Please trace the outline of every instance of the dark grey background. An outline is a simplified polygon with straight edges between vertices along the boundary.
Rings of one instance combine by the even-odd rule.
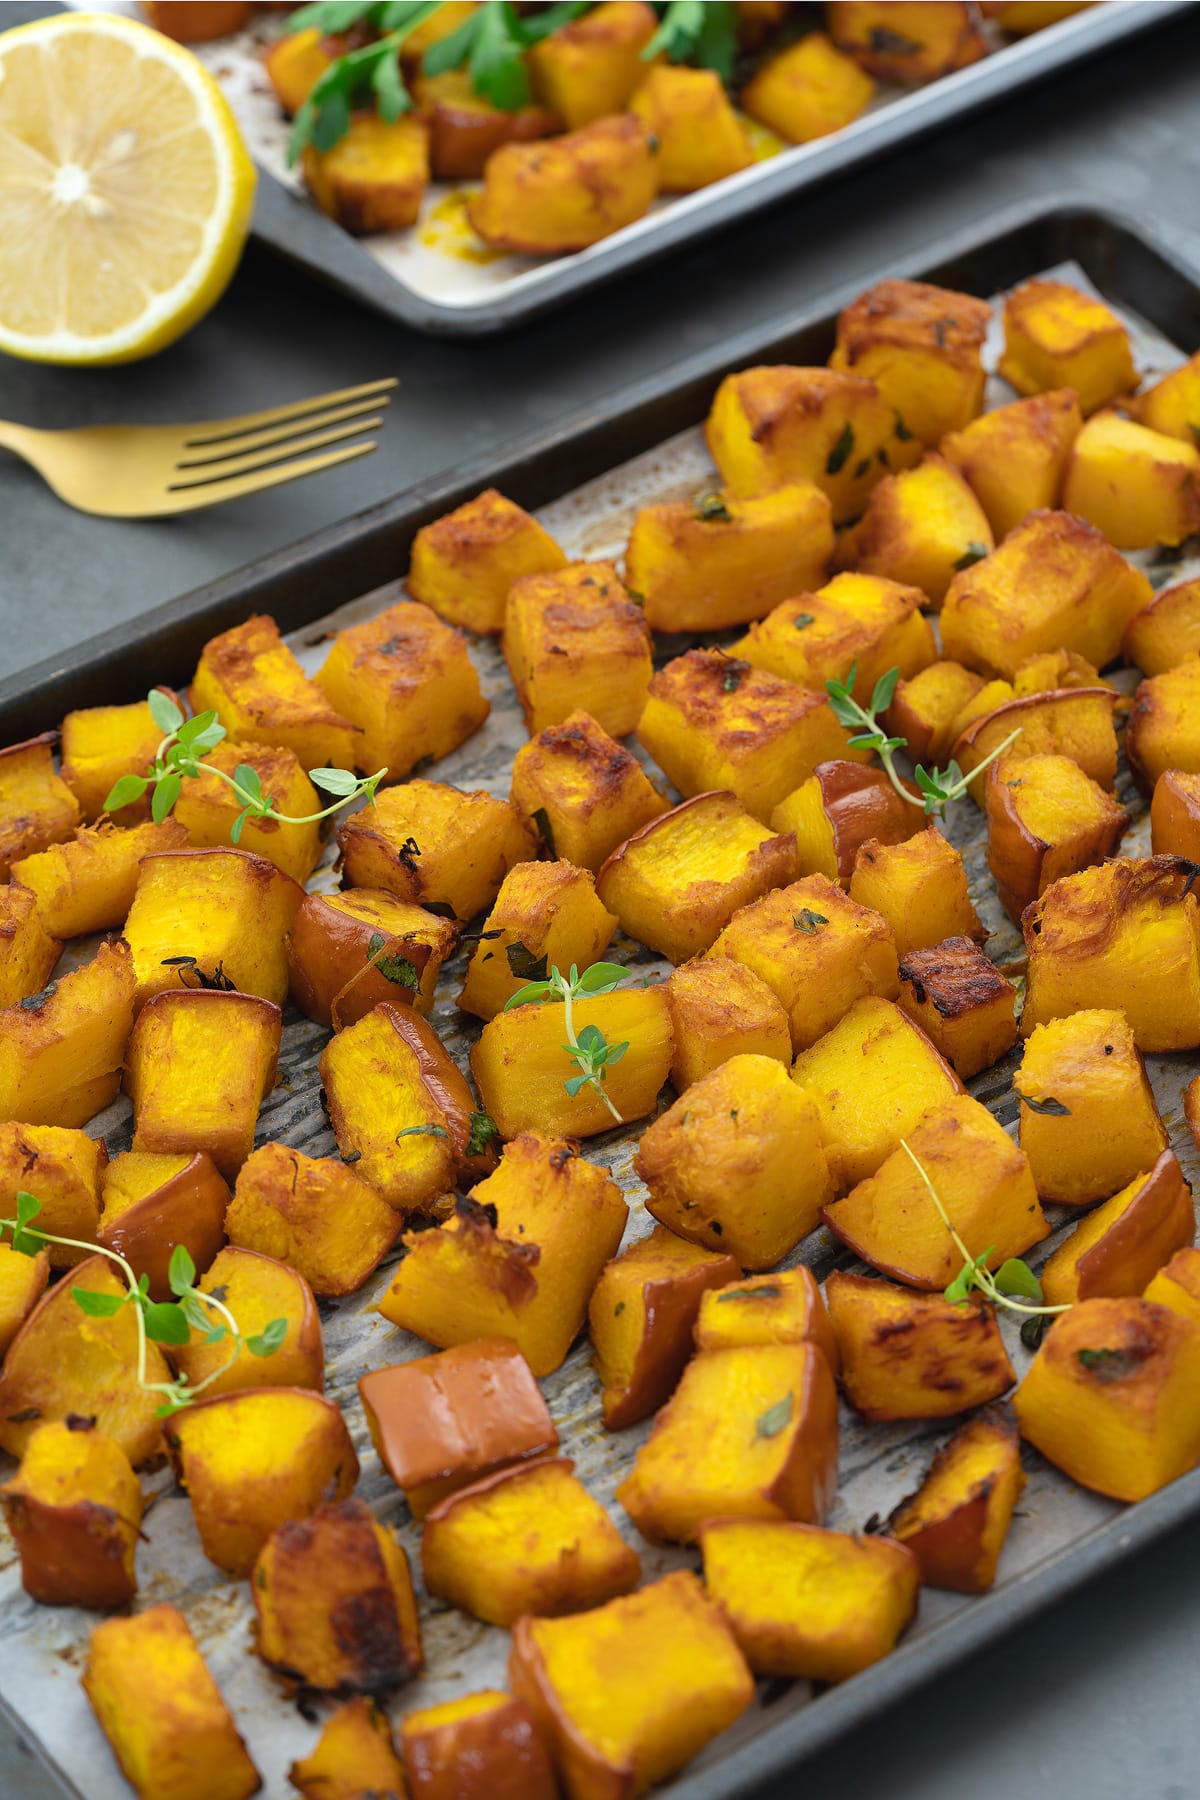
[[[1200,12],[888,158],[885,165],[838,180],[504,339],[464,346],[420,338],[323,289],[252,246],[224,302],[183,343],[148,363],[111,371],[61,371],[0,360],[0,416],[41,425],[204,418],[243,411],[394,372],[402,381],[376,456],[314,481],[175,522],[130,525],[87,519],[63,509],[28,470],[0,459],[0,676],[11,673],[426,477],[608,398],[624,384],[927,247],[932,257],[942,236],[985,225],[990,212],[1041,196],[1088,195],[1180,233],[1200,256]],[[1046,1793],[1058,1800],[1189,1800],[1200,1795],[1200,1524],[1180,1530],[1101,1583],[1080,1593],[771,1789],[761,1800],[952,1800]],[[1,1800],[48,1800],[52,1792],[23,1750],[0,1732]],[[36,8],[0,7],[0,25]]]

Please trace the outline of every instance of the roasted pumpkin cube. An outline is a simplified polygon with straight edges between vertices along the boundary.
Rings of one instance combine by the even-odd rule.
[[[530,74],[537,97],[571,130],[623,111],[647,71],[643,52],[658,28],[653,9],[641,0],[607,0],[580,18],[571,20],[533,45],[528,58]]]
[[[715,1251],[726,1251],[744,1268],[760,1271],[777,1263],[819,1224],[821,1210],[834,1191],[821,1138],[820,1116],[815,1102],[791,1081],[786,1067],[773,1058],[739,1054],[699,1080],[644,1132],[635,1157],[634,1168],[648,1187],[647,1210],[679,1236]]]
[[[1149,429],[1114,411],[1105,410],[1090,418],[1077,436],[1069,458],[1063,488],[1063,507],[1101,529],[1110,542],[1122,549],[1146,548],[1161,544],[1175,546],[1200,528],[1200,447]]]
[[[961,1082],[923,1033],[899,1008],[886,999],[870,996],[856,1000],[839,1022],[796,1058],[791,1075],[817,1103],[830,1169],[838,1190],[850,1187],[874,1173],[911,1132],[928,1108],[944,1104],[963,1091]]]
[[[1023,396],[1066,388],[1074,389],[1084,417],[1134,388],[1138,380],[1127,327],[1100,299],[1063,282],[1035,279],[1025,282],[1008,294],[1003,313],[1005,348],[998,365],[1000,374]]]
[[[1131,621],[1125,633],[1124,655],[1148,676],[1155,676],[1193,660],[1200,651],[1200,577],[1161,589]]]
[[[704,1293],[740,1278],[740,1269],[732,1254],[712,1252],[680,1238],[663,1226],[655,1226],[648,1236],[630,1245],[606,1267],[592,1294],[588,1310],[589,1330],[602,1389],[603,1422],[610,1431],[632,1425],[658,1409],[670,1396],[692,1351],[693,1330]]]
[[[307,1518],[322,1506],[346,1499],[357,1481],[358,1463],[345,1421],[333,1402],[308,1389],[277,1387],[223,1394],[174,1413],[163,1433],[178,1478],[187,1490],[204,1552],[217,1566],[232,1576],[249,1577],[267,1541],[281,1527]]]
[[[818,1284],[810,1270],[801,1265],[786,1271],[741,1280],[732,1285],[707,1291],[702,1297],[694,1334],[696,1349],[702,1352],[762,1344],[806,1342],[817,1346],[835,1375],[840,1364],[837,1344]]]
[[[344,1703],[327,1719],[315,1746],[308,1756],[292,1763],[288,1770],[288,1779],[306,1800],[352,1800],[364,1793],[404,1796],[404,1769],[397,1755],[387,1715],[370,1697],[360,1695]]]
[[[994,709],[980,712],[962,728],[954,746],[954,758],[963,772],[972,777],[968,790],[978,805],[985,805],[987,770],[975,776],[974,771],[1011,738],[1004,753],[1010,763],[1026,757],[1048,755],[1068,757],[1099,787],[1113,789],[1118,756],[1113,714],[1117,697],[1113,689],[1103,686],[1090,688],[1070,688],[1003,699]],[[1001,689],[1007,684],[995,683],[989,685]]]
[[[948,433],[939,443],[940,454],[963,474],[987,515],[996,543],[1021,523],[1030,512],[1058,507],[1068,458],[1083,421],[1075,391],[1066,388],[1034,395],[997,408]]]
[[[652,671],[650,637],[642,610],[633,602],[612,563],[580,561],[557,571],[520,577],[510,589],[503,629],[504,653],[530,735],[563,722],[581,703],[604,729],[617,739],[631,733],[640,717]]]
[[[739,1053],[769,1056],[786,1065],[792,1058],[789,1018],[777,996],[758,974],[730,958],[700,959],[674,970],[665,987],[675,1048],[669,1077],[679,1093]]]
[[[822,1036],[864,995],[894,996],[898,991],[897,957],[890,929],[880,917],[856,903],[823,875],[815,874],[776,890],[741,910],[721,933],[708,955],[742,962],[769,985],[788,1013],[793,1049],[802,1050]]]
[[[1191,1192],[1173,1152],[1165,1148],[1151,1169],[1134,1177],[1126,1186],[1086,1216],[1049,1258],[1040,1275],[1047,1305],[1072,1305],[1083,1299],[1141,1294],[1151,1279],[1178,1250],[1194,1245],[1196,1225]]]
[[[203,766],[234,778],[241,765],[255,770],[262,794],[291,819],[305,819],[323,809],[328,796],[320,796],[291,749],[223,742],[205,756]],[[173,815],[193,847],[228,848],[234,843],[233,832],[244,807],[232,788],[215,773],[202,773],[185,781]],[[306,823],[288,823],[274,817],[244,819],[236,840],[236,848],[268,860],[284,874],[303,885],[316,866],[322,851],[321,826],[312,818]],[[142,854],[179,847],[175,842],[148,846]]]
[[[885,1657],[917,1613],[920,1570],[914,1554],[888,1537],[856,1535],[791,1521],[723,1519],[705,1523],[700,1532],[706,1590],[719,1605],[752,1669],[760,1675],[838,1683]]]
[[[141,10],[154,28],[182,43],[202,42],[241,31],[249,21],[250,7],[245,0],[145,0]]]
[[[1021,1435],[1074,1481],[1121,1501],[1141,1500],[1194,1467],[1200,1455],[1200,1335],[1192,1321],[1142,1298],[1102,1298],[1083,1299],[1055,1321],[1014,1399]]]
[[[407,586],[411,594],[450,622],[479,633],[498,635],[503,628],[508,591],[519,578],[563,569],[568,561],[563,551],[531,514],[490,487],[472,500],[419,530],[413,542]]]
[[[326,38],[319,27],[311,26],[291,32],[267,46],[262,55],[263,68],[280,105],[289,116],[297,113],[318,81],[334,61]]]
[[[596,892],[605,906],[613,909],[624,932],[678,964],[708,949],[739,908],[786,882],[795,874],[795,838],[784,826],[779,836],[746,813],[730,792],[698,795],[646,825],[608,857],[597,878]]]
[[[1013,1047],[1017,1040],[1016,1006],[1017,990],[970,938],[952,936],[937,946],[910,951],[900,960],[900,1006],[919,1027],[964,1081],[992,1066]]]
[[[255,614],[243,624],[216,636],[205,645],[189,692],[195,711],[215,709],[233,741],[291,748],[305,770],[328,767],[353,768],[357,762],[357,729],[338,715],[283,642],[273,618]]]
[[[320,210],[354,235],[399,231],[416,224],[430,175],[428,127],[411,113],[390,121],[371,111],[353,113],[343,136],[325,151],[309,141],[302,150],[301,167],[306,184]]]
[[[462,634],[443,623],[429,608],[415,601],[400,601],[373,619],[338,632],[315,681],[333,705],[359,729],[358,766],[367,774],[386,768],[389,781],[403,780],[418,762],[445,757],[478,730],[490,712]]]
[[[8,1350],[0,1379],[0,1447],[20,1459],[38,1427],[75,1416],[93,1418],[97,1429],[118,1445],[135,1468],[161,1456],[161,1422],[157,1415],[159,1395],[148,1384],[168,1383],[171,1373],[156,1343],[148,1341],[143,1376],[139,1379],[138,1336],[133,1309],[127,1305],[106,1318],[85,1315],[74,1299],[75,1288],[122,1300],[129,1289],[107,1258],[96,1256],[77,1266],[70,1279],[51,1288],[29,1314]]]
[[[954,1305],[939,1294],[923,1293],[848,1272],[834,1270],[825,1281],[825,1296],[842,1360],[841,1381],[847,1400],[863,1417],[877,1422],[953,1417],[1000,1397],[1015,1383],[1015,1375],[992,1311],[978,1299]]]
[[[512,766],[511,801],[521,815],[535,824],[549,853],[595,873],[617,846],[669,809],[669,802],[650,780],[638,759],[610,736],[585,710],[574,710],[561,725],[546,728],[518,751]]]
[[[979,10],[985,17],[994,18],[1003,31],[1016,35],[1035,32],[1087,8],[1094,0],[983,0]]]
[[[1022,923],[1028,955],[1027,994],[1021,1030],[1028,1037],[1034,1027],[1091,1006],[1123,1011],[1140,1051],[1166,1051],[1200,1045],[1200,900],[1192,890],[1191,866],[1166,856],[1137,860],[1119,858],[1060,880],[1028,909]]]
[[[1175,855],[1193,862],[1200,862],[1200,773],[1164,770],[1155,783],[1151,807],[1151,841],[1154,855]]]
[[[80,807],[72,790],[54,770],[53,749],[58,734],[49,732],[28,741],[0,749],[0,881],[8,881],[15,862],[71,837],[80,822]]]
[[[765,365],[730,374],[720,384],[706,423],[706,442],[726,487],[735,494],[761,494],[785,484],[813,483],[829,496],[835,526],[860,516],[872,486],[886,473],[918,462],[923,446],[869,379],[834,369]]]
[[[739,96],[742,107],[753,118],[790,143],[806,143],[842,128],[862,114],[873,94],[874,84],[852,59],[840,52],[823,32],[810,32],[793,44],[762,62]]]
[[[136,1615],[105,1621],[92,1632],[81,1684],[127,1780],[141,1800],[246,1800],[261,1789],[262,1782],[181,1611],[162,1603]]]
[[[800,593],[782,602],[732,647],[738,656],[800,685],[820,690],[829,679],[845,680],[854,672],[854,696],[866,704],[878,680],[895,667],[903,677],[913,675],[933,660],[937,652],[932,628],[919,609],[926,602],[921,591],[875,575],[841,572],[813,593]]]
[[[413,79],[422,66],[426,52],[461,28],[477,9],[477,0],[447,0],[434,13],[421,21],[406,37],[400,48],[401,67],[407,79]]]
[[[860,1182],[847,1196],[824,1208],[824,1220],[842,1241],[881,1272],[914,1287],[943,1291],[962,1267],[963,1255],[929,1194],[928,1181],[970,1255],[993,1271],[1050,1235],[1027,1158],[985,1106],[965,1094],[929,1109],[873,1175]]]
[[[949,585],[941,618],[943,654],[985,673],[1012,678],[1022,661],[1039,650],[1074,649],[1099,669],[1118,657],[1126,627],[1152,596],[1148,577],[1125,560],[1096,527],[1065,512],[1035,512],[1018,525],[991,554],[959,572]]]
[[[46,1290],[49,1277],[49,1257],[44,1249],[32,1256],[16,1251],[11,1244],[0,1242],[0,1363],[22,1326]]]
[[[746,129],[729,100],[720,76],[713,69],[660,65],[653,68],[629,101],[629,110],[641,117],[658,140],[660,188],[665,192],[690,192],[749,167],[754,159]]]
[[[953,937],[967,937],[981,942],[987,934],[969,897],[968,881],[961,854],[946,839],[935,824],[896,844],[869,839],[859,847],[850,881],[851,901],[883,918],[900,956],[907,956],[914,951],[929,948]]]
[[[592,874],[565,861],[520,863],[508,872],[472,955],[458,1003],[461,1009],[488,1020],[528,981],[543,978],[550,965],[567,971],[573,964],[584,970],[599,959],[611,941],[619,920],[600,897]]]
[[[671,1400],[661,1412],[616,1495],[643,1535],[653,1542],[694,1542],[704,1521],[723,1516],[820,1522],[833,1500],[837,1478],[837,1401],[833,1376],[822,1352],[804,1341],[738,1347],[702,1353],[689,1362]]]
[[[593,120],[579,129],[539,144],[504,144],[488,158],[482,191],[468,202],[468,218],[478,236],[495,248],[531,255],[552,255],[581,250],[646,215],[658,191],[659,173],[655,140],[643,121],[630,112]]]
[[[468,68],[415,76],[412,89],[419,113],[428,128],[431,170],[434,181],[480,180],[490,155],[503,144],[544,138],[556,130],[559,122],[549,109],[535,105],[508,112],[493,104],[476,91]]]
[[[502,1468],[556,1450],[559,1438],[541,1392],[521,1352],[509,1338],[472,1340],[438,1354],[371,1371],[359,1379],[359,1390],[372,1441],[386,1471],[404,1492],[414,1518],[419,1520],[450,1494]]]
[[[424,1662],[417,1606],[405,1550],[360,1499],[351,1498],[320,1506],[307,1517],[287,1520],[274,1531],[258,1555],[250,1585],[256,1611],[255,1646],[265,1664],[306,1689],[343,1694],[358,1692],[381,1693],[404,1684],[422,1669]]]
[[[628,1047],[602,1067],[600,1089],[591,1081],[570,1092],[566,1084],[579,1080],[579,1066],[563,1048],[563,1014],[556,1003],[523,1006],[500,1013],[487,1023],[470,1054],[470,1067],[485,1108],[506,1141],[524,1132],[549,1131],[576,1138],[592,1136],[653,1112],[673,1059],[673,1040],[669,1009],[663,987],[618,991],[576,1001],[573,1006],[576,1035],[592,1026],[614,1050],[621,1043]]]
[[[0,888],[0,1008],[7,1008],[44,990],[62,949],[61,943],[49,934],[37,899],[31,889],[15,880]]]
[[[877,79],[904,87],[920,86],[977,61],[986,53],[986,44],[969,6],[958,1],[898,0],[832,0],[827,15],[830,32],[838,46]]]
[[[1015,1507],[1026,1485],[1015,1418],[1009,1405],[992,1405],[960,1427],[937,1452],[918,1490],[900,1502],[887,1521],[888,1534],[915,1555],[923,1585],[966,1593],[980,1593],[991,1589]]]
[[[476,1108],[467,1082],[431,1026],[412,1009],[382,1003],[338,1035],[325,1048],[319,1063],[329,1117],[343,1158],[358,1156],[354,1172],[402,1214],[425,1206],[448,1189],[479,1178],[495,1165],[495,1153],[490,1147],[496,1129]]]
[[[962,475],[940,456],[928,453],[918,466],[883,478],[872,490],[862,520],[841,535],[836,558],[840,567],[881,576],[920,589],[933,609],[940,607],[956,574],[986,557],[995,546],[988,518]]]
[[[339,1026],[351,1024],[381,1001],[411,1005],[424,1017],[431,1011],[440,967],[458,946],[460,926],[381,889],[353,888],[335,894],[305,894],[286,942],[291,998],[301,1011],[321,1025],[330,1026],[336,1006]]]
[[[1200,350],[1189,361],[1172,370],[1140,394],[1132,404],[1132,410],[1141,423],[1155,431],[1179,438],[1188,443],[1195,443],[1194,425],[1200,421]]]
[[[147,823],[119,830],[106,821],[79,829],[73,837],[13,864],[13,884],[2,893],[17,896],[23,888],[34,895],[42,931],[64,939],[123,927],[137,887],[140,860],[145,856],[178,849],[187,844],[191,835],[179,818],[171,817],[159,824]],[[36,981],[22,993],[35,992],[42,982]],[[54,967],[47,948],[42,959]]]
[[[1200,774],[1200,654],[1174,668],[1143,681],[1137,689],[1126,732],[1125,747],[1130,769],[1143,794],[1150,794],[1160,776],[1168,769]]]
[[[775,808],[770,819],[776,830],[792,832],[795,840],[795,865],[801,875],[819,874],[848,888],[859,850],[863,842],[896,843],[916,834],[925,824],[921,809],[904,802],[885,771],[843,760],[820,763],[810,778]]]
[[[442,1705],[407,1712],[401,1723],[403,1754],[413,1800],[558,1800],[559,1789],[550,1757],[527,1704],[513,1695],[495,1690],[482,1690]]]
[[[1060,649],[1036,653],[1023,660],[1015,671],[1012,684],[1013,697],[1020,698],[1035,694],[1069,689],[1113,685],[1103,681],[1094,665],[1075,651]]]
[[[1143,1298],[1154,1304],[1163,1306],[1200,1326],[1200,1250],[1190,1247],[1183,1247],[1151,1278],[1144,1291]]]
[[[642,509],[634,520],[624,562],[631,587],[644,598],[646,622],[658,632],[712,631],[759,619],[790,596],[818,586],[825,577],[834,546],[829,500],[807,480],[778,487],[769,492],[740,498],[730,490],[717,490],[694,499],[664,502]]]
[[[103,943],[92,962],[60,977],[40,992],[0,1011],[0,1119],[72,1127],[82,1126],[116,1097],[132,1025],[135,976],[128,948],[123,942]]]
[[[19,1192],[30,1192],[42,1203],[37,1226],[52,1234],[95,1244],[100,1221],[101,1187],[107,1161],[105,1140],[91,1138],[85,1131],[48,1125],[1,1123],[0,1128],[0,1212],[15,1217]],[[74,1267],[89,1254],[87,1250],[54,1243],[46,1246],[51,1267],[57,1270]]]
[[[884,399],[903,417],[906,427],[931,448],[947,433],[963,427],[982,411],[985,380],[981,354],[992,314],[988,303],[963,293],[915,281],[890,279],[874,284],[838,315],[836,346],[829,365],[873,380]],[[934,500],[944,491],[934,486],[927,497]]]
[[[476,1200],[460,1200],[452,1217],[438,1228],[405,1236],[406,1253],[377,1309],[390,1321],[446,1349],[482,1337],[509,1336],[522,1352],[534,1374],[541,1378],[560,1366],[583,1323],[591,1290],[619,1244],[628,1213],[619,1189],[605,1171],[579,1157],[571,1143],[526,1132],[506,1146],[497,1171],[478,1187]]]
[[[959,720],[965,709],[984,687],[984,678],[961,664],[948,660],[940,660],[929,664],[908,679],[900,677],[885,717],[889,732],[905,739],[908,751],[914,761],[939,768],[946,760],[960,729]]]
[[[965,705],[956,720],[951,739],[951,748],[956,749],[960,740],[965,738],[969,727],[977,721],[990,721],[991,715],[1016,698],[1014,686],[1009,682],[998,678],[987,682]],[[977,804],[982,804],[983,783],[981,778],[970,790]]]
[[[753,1699],[753,1679],[721,1613],[690,1570],[679,1570],[600,1608],[560,1620],[524,1619],[514,1629],[508,1672],[510,1687],[531,1709],[538,1728],[549,1744],[571,1800],[604,1800],[608,1796],[638,1796],[672,1775],[747,1709]]]
[[[125,1257],[138,1277],[147,1276],[151,1298],[159,1303],[173,1299],[169,1278],[170,1259],[177,1245],[184,1245],[198,1271],[207,1271],[224,1244],[224,1222],[230,1199],[229,1189],[207,1152],[164,1154],[129,1151],[118,1156],[101,1171],[103,1209],[98,1236],[100,1245]]]
[[[478,789],[470,794],[440,783],[416,780],[378,795],[375,806],[363,808],[342,822],[337,834],[347,883],[352,887],[382,889],[414,905],[448,907],[457,918],[467,920],[486,910],[495,900],[506,872],[515,864],[536,857],[535,833],[511,803]]]
[[[208,1153],[223,1176],[231,1182],[252,1150],[260,1105],[275,1083],[281,1035],[281,1010],[271,1002],[248,994],[210,990],[193,990],[159,994],[143,1008],[128,1042],[125,1085],[134,1107],[135,1151]]]
[[[996,883],[997,895],[1011,918],[1018,923],[1025,907],[1060,877],[1106,860],[1116,849],[1132,820],[1124,808],[1067,756],[1041,754],[1001,759],[993,765],[984,791],[988,831],[988,865]]]
[[[204,1382],[206,1397],[270,1388],[323,1390],[324,1380],[323,1334],[313,1292],[299,1271],[267,1256],[232,1246],[221,1250],[197,1284],[199,1292],[223,1303],[237,1320],[243,1340],[260,1337],[274,1322],[282,1320],[285,1328],[281,1341],[268,1355],[254,1352],[245,1341],[234,1358],[227,1338],[209,1343],[197,1335],[171,1351],[183,1375],[193,1388]],[[206,1308],[215,1327],[225,1322],[216,1306]]]
[[[166,851],[143,857],[138,866],[137,886],[125,926],[137,982],[134,1005],[138,1010],[153,996],[194,984],[231,987],[281,1006],[289,991],[284,940],[304,896],[301,886],[264,857],[227,847]]]
[[[641,1579],[641,1559],[623,1540],[608,1514],[574,1475],[571,1460],[553,1457],[499,1471],[443,1500],[426,1518],[422,1539],[422,1567],[426,1591],[493,1625],[509,1628],[522,1616],[557,1616],[600,1604],[635,1589]]]
[[[315,1159],[273,1142],[254,1152],[240,1171],[224,1225],[232,1244],[285,1262],[301,1274],[317,1296],[341,1296],[360,1288],[395,1241],[402,1224],[399,1215],[352,1169],[335,1159]]]
[[[145,776],[152,763],[163,735],[150,710],[148,700],[127,705],[86,708],[67,713],[62,722],[61,751],[61,777],[75,796],[84,820],[93,821],[106,811],[106,799],[121,775]],[[148,794],[112,815],[123,824],[150,818],[150,799]],[[176,705],[180,698],[171,688],[157,689]]]
[[[140,1485],[122,1448],[84,1419],[49,1423],[33,1434],[16,1475],[0,1489],[0,1505],[20,1557],[23,1588],[39,1604],[78,1606],[98,1611],[128,1605],[137,1590],[134,1561],[143,1506]]]

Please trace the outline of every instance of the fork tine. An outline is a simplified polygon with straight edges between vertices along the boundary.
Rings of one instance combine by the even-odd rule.
[[[273,466],[226,480],[214,481],[164,492],[165,503],[156,510],[164,513],[180,513],[228,501],[314,474],[373,452],[378,446],[372,441],[325,454]]]
[[[340,404],[377,395],[398,386],[397,378],[382,378],[376,381],[345,389],[333,391],[288,405],[228,419],[200,422],[189,428],[196,434],[184,440],[187,449],[218,443],[246,432],[274,427],[291,419],[302,418]]]
[[[318,432],[272,447],[265,445],[247,454],[200,465],[177,465],[176,475],[184,469],[194,470],[193,479],[172,481],[167,491],[175,492],[223,481],[229,478],[266,469],[287,459],[378,428],[383,423],[379,416],[346,424],[336,429]]]
[[[386,408],[390,403],[391,394],[385,392],[346,406],[340,407],[316,417],[295,420],[282,426],[231,436],[219,445],[213,444],[208,455],[182,457],[176,462],[175,469],[212,468],[219,474],[222,465],[228,460],[278,446],[287,452],[299,447],[293,441],[299,436],[332,426],[346,419],[360,419],[377,408]],[[381,420],[377,416],[354,427],[360,430],[373,429]]]

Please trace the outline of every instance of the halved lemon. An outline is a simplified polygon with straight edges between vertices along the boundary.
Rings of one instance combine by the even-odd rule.
[[[214,81],[191,53],[148,27],[121,16],[66,13],[34,21],[0,35],[0,350],[26,359],[69,364],[117,363],[147,356],[174,341],[212,307],[234,273],[249,226],[256,175],[232,113]]]

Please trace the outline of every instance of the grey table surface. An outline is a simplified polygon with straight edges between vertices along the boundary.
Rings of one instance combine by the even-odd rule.
[[[418,337],[332,293],[252,247],[223,302],[186,340],[152,361],[120,370],[65,371],[0,360],[0,416],[43,425],[217,417],[394,372],[403,383],[375,456],[311,482],[177,521],[145,524],[90,520],[66,510],[16,462],[0,463],[0,674],[10,674],[158,604],[429,476],[568,416],[656,369],[905,257],[1023,200],[1085,194],[1200,243],[1200,11],[1057,79],[757,218],[506,338],[462,346]],[[982,1800],[1038,1791],[1066,1800],[1189,1800],[1200,1795],[1200,1521],[1177,1532],[813,1760],[785,1782],[741,1790],[764,1799]],[[56,1793],[20,1741],[0,1729],[0,1800],[50,1800]],[[0,25],[43,8],[2,5]]]

